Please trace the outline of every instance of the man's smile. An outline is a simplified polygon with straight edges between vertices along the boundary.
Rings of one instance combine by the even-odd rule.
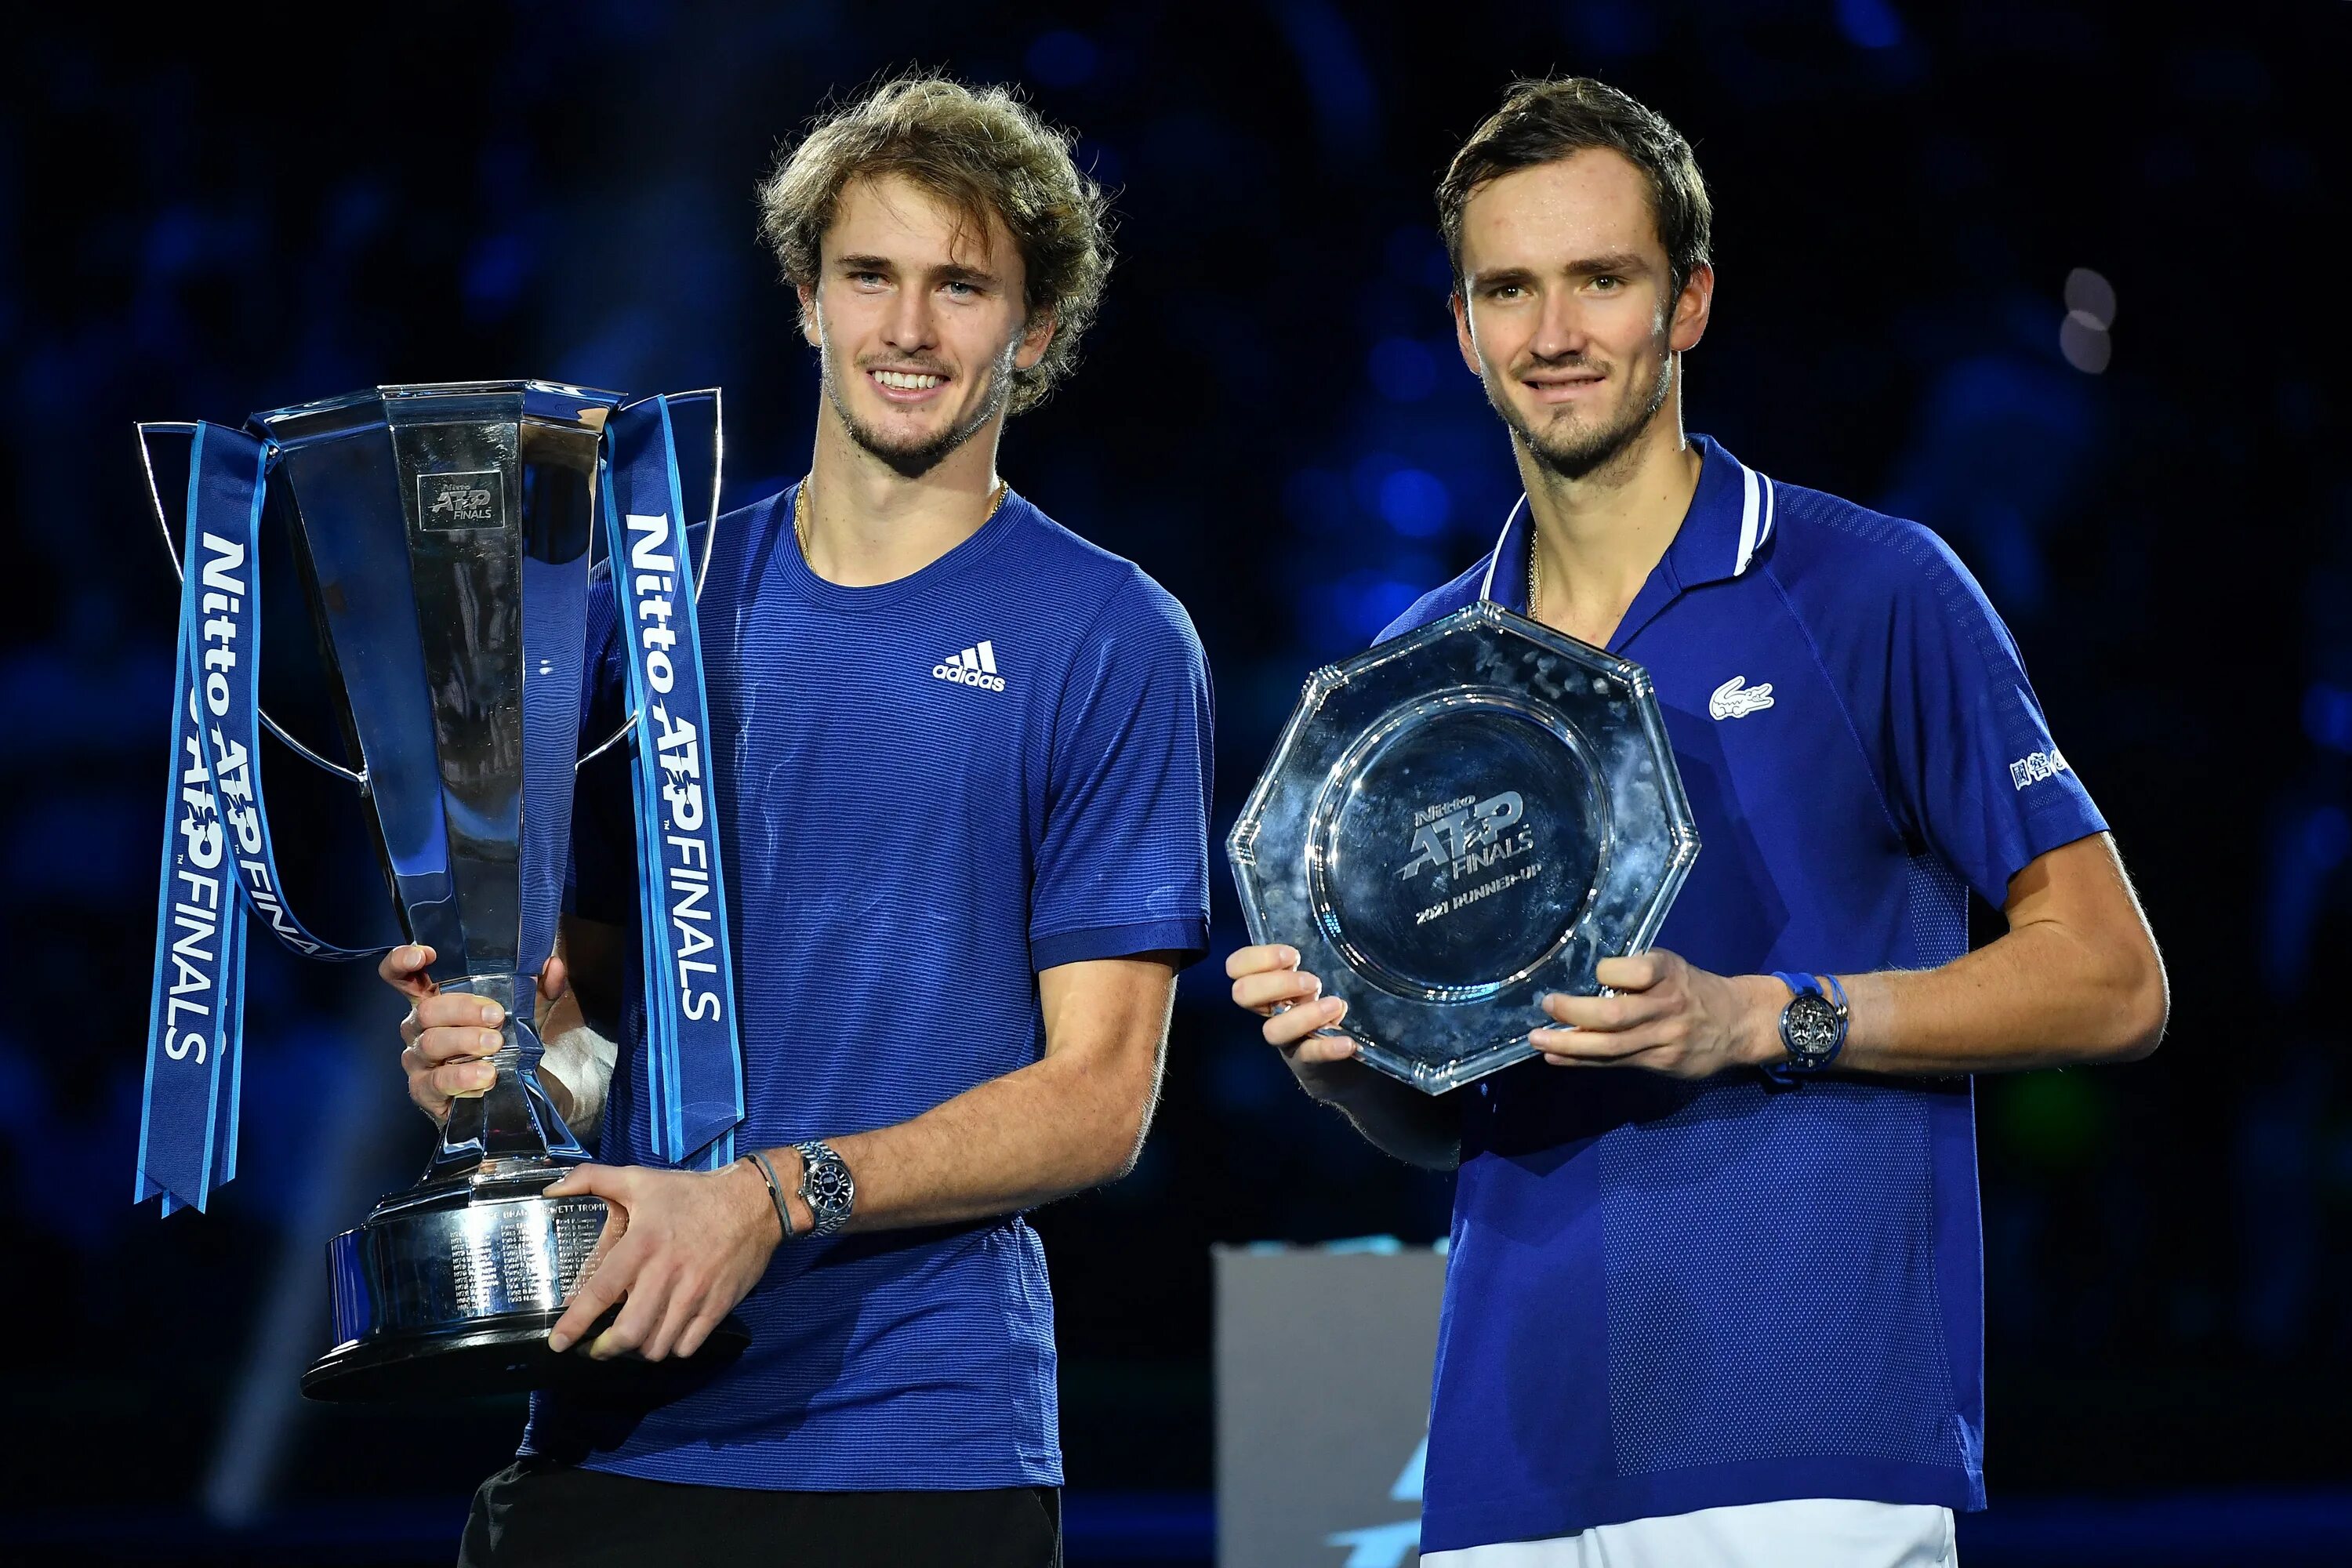
[[[1541,403],[1554,405],[1572,402],[1588,395],[1603,384],[1608,378],[1605,372],[1585,368],[1571,370],[1538,372],[1519,377],[1522,384]]]
[[[931,370],[916,369],[868,368],[865,373],[881,396],[893,404],[908,405],[922,403],[945,384],[949,378],[942,373]]]

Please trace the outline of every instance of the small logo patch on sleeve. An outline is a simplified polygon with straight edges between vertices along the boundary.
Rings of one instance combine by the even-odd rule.
[[[2070,770],[2069,764],[2058,749],[2053,747],[2046,751],[2036,751],[2009,763],[2009,770],[2015,789],[2022,791],[2032,784],[2049,779]]]

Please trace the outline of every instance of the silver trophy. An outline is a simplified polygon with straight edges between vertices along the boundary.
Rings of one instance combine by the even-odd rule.
[[[678,1371],[553,1355],[545,1338],[595,1248],[608,1215],[603,1199],[543,1195],[566,1169],[589,1158],[541,1086],[530,984],[551,950],[567,860],[574,767],[578,763],[592,543],[598,536],[604,430],[619,395],[537,381],[389,386],[256,416],[250,428],[271,444],[267,497],[291,521],[298,567],[329,666],[352,769],[331,763],[262,720],[306,758],[359,785],[369,803],[382,866],[408,941],[431,945],[439,988],[495,1000],[507,1016],[488,1092],[455,1102],[418,1185],[381,1200],[362,1225],[329,1243],[334,1345],[302,1378],[305,1394],[332,1400],[498,1392],[593,1377],[604,1385],[677,1378]],[[703,1366],[739,1352],[747,1339],[731,1319],[693,1361]],[[716,404],[709,448],[680,454],[717,496]],[[621,736],[588,738],[595,753]]]
[[[1484,600],[1313,677],[1228,839],[1228,850],[1253,942],[1288,943],[1349,1009],[1342,1026],[1369,1066],[1435,1095],[1533,1056],[1527,1032],[1548,1023],[1537,1002],[1547,992],[1594,994],[1598,961],[1647,947],[1700,847],[1646,671]]]

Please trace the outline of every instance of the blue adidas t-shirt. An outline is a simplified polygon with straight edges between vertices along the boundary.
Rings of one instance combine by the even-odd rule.
[[[1982,1507],[1982,1271],[1970,1079],[1833,1076],[1784,1087],[1745,1070],[1691,1084],[1633,1069],[1560,1071],[1535,1061],[1462,1090],[1462,1151],[1427,1449],[1423,1546],[1428,1552],[1555,1536],[1597,1525],[1729,1505],[1811,1497]],[[2011,876],[2038,856],[2106,826],[2050,736],[2012,639],[1966,569],[1930,531],[1817,492],[1773,483],[1702,437],[1703,472],[1687,516],[1611,644],[1650,670],[1704,847],[1656,942],[1717,973],[1857,972],[1939,966],[1965,952],[1967,889],[2000,907]],[[1417,603],[1384,637],[1419,626],[1486,595],[1524,611],[1528,526],[1521,511],[1486,561]]]
[[[1062,963],[1167,949],[1195,957],[1206,947],[1211,699],[1204,658],[1184,610],[1137,567],[1072,535],[1015,494],[971,537],[919,572],[879,587],[839,587],[814,575],[796,546],[791,490],[722,518],[698,604],[733,937],[748,1112],[736,1146],[768,1147],[891,1126],[1040,1058],[1045,1043],[1034,973]],[[1060,1483],[1052,1304],[1040,1241],[1019,1216],[786,1244],[739,1310],[753,1338],[743,1357],[699,1391],[652,1410],[541,1394],[523,1448],[656,1480],[783,1489],[957,1489]],[[617,751],[582,771],[574,828],[576,913],[635,929],[635,865],[627,764]],[[650,1164],[641,979],[632,941],[622,1051],[601,1137],[604,1160]],[[608,734],[623,718],[625,680],[608,590],[601,583],[593,607],[588,734]]]

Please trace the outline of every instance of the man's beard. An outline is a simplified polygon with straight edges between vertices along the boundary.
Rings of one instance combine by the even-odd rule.
[[[1657,416],[1672,388],[1675,366],[1671,353],[1650,363],[1652,378],[1646,390],[1637,389],[1624,415],[1601,427],[1571,426],[1565,431],[1538,435],[1507,395],[1490,384],[1487,390],[1490,404],[1544,469],[1563,479],[1583,479],[1623,454]]]
[[[829,348],[821,350],[823,367],[822,380],[832,405],[854,443],[908,479],[920,478],[984,427],[1004,405],[1012,391],[1011,369],[1014,348],[1009,345],[1000,363],[992,368],[979,401],[966,418],[933,435],[910,441],[895,441],[862,421],[854,412]],[[850,374],[863,374],[854,367]]]

